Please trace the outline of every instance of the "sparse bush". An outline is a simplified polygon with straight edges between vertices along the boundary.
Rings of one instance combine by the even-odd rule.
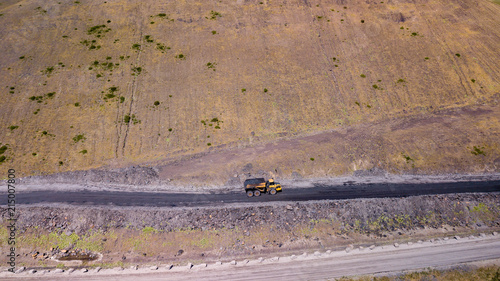
[[[87,34],[90,35],[96,35],[97,37],[101,37],[102,34],[111,31],[111,28],[107,28],[107,26],[103,24],[104,25],[98,25],[91,27],[87,30]]]
[[[160,105],[160,102],[159,101],[155,101],[154,104],[154,106],[156,106]]]
[[[485,147],[473,146],[473,150],[470,152],[474,155],[484,155],[484,156],[486,155],[484,151],[481,149],[485,149],[483,148]]]
[[[4,145],[0,147],[0,154],[4,154],[5,152],[6,150],[7,152],[8,146]]]
[[[77,136],[73,137],[73,141],[76,143],[78,143],[80,141],[84,142],[86,139],[86,138],[84,134],[78,134],[80,135],[75,135]]]
[[[131,69],[133,73],[131,74],[135,76],[136,76],[140,74],[141,74],[142,70],[143,70],[142,67],[134,67]]]
[[[375,84],[371,86],[375,89],[378,89],[379,88],[378,85]]]
[[[48,76],[54,71],[54,67],[47,67],[46,69],[41,71],[42,73]]]
[[[79,152],[79,153],[86,154],[88,151],[85,149],[84,149]]]
[[[141,49],[141,45],[137,43],[136,43],[132,45],[132,49],[140,51],[139,50]]]
[[[242,93],[246,92],[246,88],[243,88],[241,89]]]
[[[120,99],[120,103],[123,103],[125,101],[125,97],[121,96]]]
[[[213,30],[211,32],[213,35],[217,34],[217,31]]]
[[[186,58],[184,54],[181,53],[181,54],[176,55],[175,58],[181,59],[184,60]]]
[[[215,20],[218,18],[216,17],[221,17],[221,14],[217,12],[212,10],[210,13],[210,16],[209,17],[205,17],[206,19]]]
[[[474,83],[477,81],[475,79],[471,79],[471,82]]]
[[[314,161],[315,159],[311,157],[310,160],[310,161]]]
[[[16,129],[20,127],[16,125],[13,125],[8,127],[11,131]]]
[[[462,56],[458,53],[456,53],[455,56],[459,57]]]
[[[361,74],[360,77],[365,78],[366,78],[366,75],[365,74]]]

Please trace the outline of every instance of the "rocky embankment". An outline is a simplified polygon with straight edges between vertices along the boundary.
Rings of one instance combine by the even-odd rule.
[[[394,198],[318,201],[288,203],[284,202],[260,203],[253,205],[228,205],[219,207],[181,208],[160,208],[88,206],[18,206],[17,236],[19,260],[30,266],[55,266],[62,262],[60,257],[84,253],[88,255],[99,253],[103,255],[99,262],[101,266],[123,266],[128,263],[184,263],[188,261],[209,261],[270,255],[308,250],[308,251],[343,248],[350,244],[367,245],[453,235],[467,235],[500,230],[500,193],[482,194],[458,194]],[[1,208],[1,215],[5,225],[7,217],[7,209]],[[56,253],[59,260],[51,259]],[[87,263],[96,263],[88,259]]]

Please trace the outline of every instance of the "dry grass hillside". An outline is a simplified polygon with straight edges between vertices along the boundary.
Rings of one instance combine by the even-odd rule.
[[[243,171],[247,162],[253,162],[252,170],[273,171],[286,177],[297,171],[303,175],[326,176],[346,174],[356,170],[377,167],[394,172],[416,170],[424,173],[500,171],[500,155],[500,5],[486,0],[344,1],[307,0],[137,1],[127,0],[109,1],[85,0],[75,1],[7,0],[0,4],[0,119],[1,167],[16,168],[18,175],[34,175],[103,167],[122,167],[139,164],[162,165],[162,177],[174,178],[181,173],[204,180],[224,178]],[[227,153],[216,168],[206,164],[207,173],[195,171],[189,159],[184,170],[177,166],[191,155],[214,155],[221,152]],[[245,148],[275,144],[281,148],[267,159],[245,156]],[[318,138],[308,142],[307,135]]]

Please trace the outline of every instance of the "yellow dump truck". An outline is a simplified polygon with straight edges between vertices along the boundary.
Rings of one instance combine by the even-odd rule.
[[[276,182],[272,179],[267,180],[267,181],[263,178],[253,178],[245,180],[244,185],[245,191],[248,197],[256,196],[260,196],[262,192],[263,193],[267,193],[271,195],[275,195],[277,192],[281,192],[283,187],[279,184],[281,183]]]

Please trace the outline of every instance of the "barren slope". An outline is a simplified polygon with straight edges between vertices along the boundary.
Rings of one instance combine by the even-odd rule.
[[[452,162],[471,154],[475,146],[488,157],[479,170],[498,169],[493,163],[499,156],[498,132],[500,77],[500,5],[487,1],[313,1],[124,1],[3,1],[0,7],[0,52],[1,91],[0,96],[0,144],[7,145],[2,165],[16,168],[20,176],[105,166],[125,166],[203,152],[215,147],[235,148],[284,136],[291,137],[334,129],[341,130],[346,126],[410,116],[426,117],[433,112],[486,103],[487,112],[478,123],[474,114],[456,116],[464,125],[445,132],[447,125],[434,121],[432,129],[421,122],[422,130],[434,134],[443,133],[436,143],[458,143],[459,152],[448,151]],[[371,152],[383,164],[386,157],[400,157],[381,166],[387,170],[401,171],[409,156],[419,167],[421,155],[431,159],[418,168],[428,171],[449,171],[448,166],[442,167],[438,149],[433,155],[426,155],[430,146],[418,145],[419,130],[406,130],[404,135],[393,134],[389,140],[397,145],[397,150],[387,152],[383,145]],[[280,152],[272,162],[286,162],[290,155],[303,155],[299,162],[301,173],[309,175],[335,175],[375,166],[357,164],[349,147],[337,148],[339,156],[317,161],[324,152],[321,148],[299,146],[297,151]],[[297,168],[287,163],[283,176],[290,176]],[[469,171],[465,165],[458,171],[477,172],[479,167],[472,165]],[[234,171],[225,168],[224,177]]]

